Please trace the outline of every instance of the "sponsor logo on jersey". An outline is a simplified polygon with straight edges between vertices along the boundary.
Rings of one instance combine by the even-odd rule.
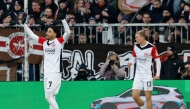
[[[45,53],[50,54],[54,54],[55,53],[55,49],[50,48],[46,48],[45,51]]]
[[[147,59],[145,58],[137,58],[137,60],[141,63],[146,63]]]

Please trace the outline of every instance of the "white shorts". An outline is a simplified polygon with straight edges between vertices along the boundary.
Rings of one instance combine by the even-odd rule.
[[[147,91],[151,90],[150,91],[154,90],[153,89],[153,78],[146,78],[142,79],[138,78],[134,78],[133,86],[132,89],[137,89]]]
[[[48,74],[48,76],[45,76],[44,74],[44,84],[45,92],[52,92],[53,94],[57,94],[60,88],[61,84],[61,75],[63,74],[59,73],[50,73],[52,74]]]

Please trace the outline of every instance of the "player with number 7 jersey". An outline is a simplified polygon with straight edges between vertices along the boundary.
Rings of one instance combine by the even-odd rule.
[[[53,26],[53,25],[48,27],[45,38],[39,37],[32,32],[29,27],[25,24],[23,25],[25,33],[31,38],[35,41],[42,44],[43,45],[44,61],[44,82],[45,94],[45,98],[49,104],[50,105],[50,109],[59,109],[58,105],[55,99],[55,96],[58,92],[60,88],[61,84],[61,78],[63,69],[62,62],[62,55],[63,43],[67,42],[68,38],[69,38],[70,30],[68,25],[66,21],[62,19],[62,23],[64,27],[65,31],[65,32],[62,37],[60,34],[61,32],[58,26]]]

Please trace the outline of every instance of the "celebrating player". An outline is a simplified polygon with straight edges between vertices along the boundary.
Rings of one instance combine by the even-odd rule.
[[[153,83],[153,75],[154,77],[154,79],[160,79],[160,72],[161,64],[160,59],[158,55],[156,47],[152,44],[146,41],[146,35],[144,30],[140,30],[142,31],[138,31],[135,36],[135,41],[136,39],[137,44],[134,45],[132,56],[133,56],[130,62],[128,63],[128,67],[132,66],[131,65],[136,63],[136,71],[132,89],[132,94],[133,98],[137,104],[140,108],[141,109],[152,109],[152,100],[151,95],[152,97]],[[147,102],[147,106],[144,105],[144,103],[140,97],[141,90],[144,90],[145,92],[146,100]],[[152,60],[154,59],[156,63],[157,72],[155,77],[154,75],[152,69],[153,71],[153,67]]]
[[[25,33],[30,37],[37,42],[42,44],[43,45],[44,59],[44,83],[45,93],[45,97],[50,106],[50,109],[59,109],[58,105],[55,99],[55,96],[58,92],[60,88],[61,83],[62,67],[62,43],[67,41],[69,37],[70,31],[69,27],[66,21],[64,20],[62,20],[63,25],[65,30],[65,32],[62,37],[61,37],[59,28],[55,26],[50,26],[47,30],[46,34],[46,38],[43,38],[39,37],[32,32],[26,24],[23,25]]]

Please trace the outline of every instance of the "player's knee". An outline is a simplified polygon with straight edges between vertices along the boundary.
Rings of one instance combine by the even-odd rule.
[[[146,93],[145,95],[147,102],[151,101],[151,93]]]
[[[136,94],[133,94],[132,96],[134,100],[137,100],[141,97]]]
[[[49,100],[53,99],[53,93],[51,92],[46,92],[45,97],[46,101],[51,101]]]

